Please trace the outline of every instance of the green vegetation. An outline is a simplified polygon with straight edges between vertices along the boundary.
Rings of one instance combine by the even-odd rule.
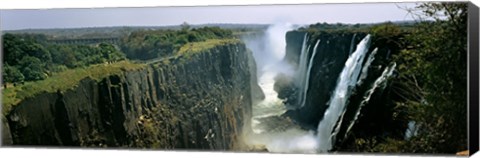
[[[94,64],[115,62],[125,60],[125,58],[145,60],[166,57],[173,55],[183,46],[188,43],[205,41],[211,39],[222,39],[233,38],[232,32],[215,27],[192,28],[187,23],[181,24],[181,29],[175,30],[136,31],[122,38],[120,46],[124,53],[111,44],[102,43],[94,45],[80,45],[74,44],[70,45],[64,44],[54,44],[49,41],[52,37],[42,34],[14,34],[8,33],[2,36],[4,49],[3,51],[5,59],[3,63],[5,67],[5,71],[3,71],[4,83],[5,89],[10,82],[14,85],[28,81],[36,81],[45,79],[51,76],[52,74],[74,68],[85,67]]]
[[[419,127],[418,134],[407,141],[405,148],[409,151],[434,153],[445,152],[449,153],[461,151],[467,149],[467,3],[428,3],[417,6],[428,16],[436,19],[435,23],[421,23],[407,39],[410,43],[410,49],[403,50],[396,58],[400,63],[399,69],[402,87],[406,92],[416,92],[409,95],[405,94],[405,101],[398,103],[397,108],[405,111],[408,118],[416,122]],[[438,14],[447,16],[446,20],[441,20]]]
[[[3,50],[4,58],[3,63],[5,68],[3,72],[4,82],[7,83],[20,83],[26,81],[33,81],[42,80],[57,72],[61,72],[69,68],[85,67],[94,64],[124,60],[124,55],[112,45],[103,43],[94,46],[88,45],[60,45],[48,43],[45,35],[15,34],[6,34],[2,36],[3,40]]]
[[[121,51],[111,44],[102,43],[94,45],[60,44],[54,44],[48,41],[55,38],[46,34],[15,34],[7,33],[2,36],[3,40],[3,52],[5,60],[3,62],[5,70],[2,74],[4,79],[4,89],[13,84],[14,85],[28,81],[36,81],[45,79],[56,73],[69,69],[88,66],[94,64],[115,62],[125,60],[125,58],[145,60],[166,57],[173,55],[183,46],[188,43],[205,41],[211,39],[228,39],[234,37],[232,31],[221,29],[217,27],[192,28],[189,24],[183,23],[178,30],[141,30],[137,28],[135,32],[124,28],[129,35],[122,38],[120,46]],[[103,34],[87,34],[81,35],[87,37],[97,37]],[[55,36],[63,32],[59,30],[52,30]],[[86,32],[83,28],[79,32]]]
[[[123,53],[114,45],[103,43],[92,45],[77,45],[53,44],[48,42],[48,37],[44,35],[30,34],[6,34],[3,36],[4,46],[4,68],[3,75],[4,79],[3,100],[3,109],[4,114],[8,113],[14,105],[25,99],[44,92],[51,92],[63,91],[71,88],[78,84],[82,79],[89,78],[99,80],[113,74],[118,74],[125,71],[141,68],[144,64],[136,64],[125,61],[125,54],[129,55],[134,59],[152,59],[160,57],[177,56],[188,56],[192,53],[208,49],[220,44],[234,43],[241,42],[236,39],[232,39],[232,32],[215,27],[211,28],[207,27],[195,29],[191,29],[188,24],[183,24],[181,30],[138,31],[123,39],[122,49],[130,53]],[[145,55],[150,53],[156,54],[151,56]]]
[[[372,28],[383,27],[394,26],[399,28],[404,31],[407,31],[413,29],[415,23],[411,22],[402,22],[394,23],[389,21],[387,22],[382,23],[362,24],[347,24],[339,23],[333,24],[325,23],[318,23],[310,25],[307,27],[303,27],[298,30],[304,30],[310,32],[324,32],[328,33],[335,32],[353,32],[370,33],[372,32]]]
[[[142,64],[136,64],[126,61],[122,61],[117,63],[107,64],[100,64],[94,65],[84,68],[79,68],[71,69],[61,72],[57,73],[46,79],[38,81],[28,82],[24,84],[15,87],[7,88],[3,90],[3,102],[2,100],[3,108],[3,114],[7,114],[12,108],[12,106],[17,105],[21,101],[27,98],[32,97],[38,94],[45,92],[53,93],[59,91],[64,91],[72,88],[76,86],[82,79],[89,78],[99,81],[104,78],[116,74],[121,74],[122,72],[134,70],[139,69],[145,66]]]
[[[191,29],[188,24],[183,24],[181,30],[164,30],[144,31],[140,31],[134,32],[127,37],[123,38],[121,47],[122,51],[126,53],[126,56],[130,59],[145,60],[162,57],[166,57],[172,55],[180,49],[184,45],[188,43],[204,41],[210,39],[220,39],[233,38],[232,32],[228,30],[221,29],[218,27],[206,27],[194,29]]]
[[[404,39],[390,42],[402,50],[393,55],[393,59],[398,65],[396,78],[392,80],[392,92],[395,99],[392,119],[404,122],[405,126],[398,128],[401,135],[389,136],[355,137],[354,151],[410,153],[455,153],[460,151],[467,150],[467,51],[467,3],[425,3],[414,8],[423,12],[422,16],[435,19],[432,21],[420,21],[406,32],[401,31],[401,27],[390,25],[375,26],[372,30],[373,34],[379,37],[395,39],[400,36],[404,36]],[[403,134],[408,122],[415,122],[416,132],[406,139]]]
[[[415,8],[421,11],[423,16],[435,19],[431,21],[395,23],[390,22],[375,24],[356,24],[352,25],[319,23],[300,29],[312,32],[353,32],[372,33],[376,40],[386,42],[377,44],[401,51],[394,52],[392,60],[397,63],[397,73],[391,84],[393,102],[395,106],[392,110],[393,115],[391,119],[404,124],[403,126],[391,125],[399,129],[393,134],[379,134],[372,136],[356,136],[352,142],[354,151],[381,152],[436,153],[453,153],[467,149],[467,3],[424,3]],[[194,54],[222,45],[237,44],[242,41],[235,39],[235,34],[245,34],[256,31],[245,29],[239,29],[235,32],[214,27],[194,28],[185,22],[177,30],[142,30],[132,31],[125,28],[115,32],[120,35],[124,35],[118,50],[115,45],[102,43],[95,45],[64,45],[48,43],[46,35],[36,34],[12,34],[8,33],[3,35],[3,77],[4,85],[2,102],[3,114],[9,113],[12,108],[23,100],[45,92],[52,93],[73,88],[83,79],[89,78],[99,81],[108,76],[143,68],[145,64],[136,64],[121,60],[126,58],[138,60],[149,60],[173,56],[187,59]],[[405,130],[409,121],[414,122],[418,130],[410,137],[405,140]],[[146,133],[158,133],[151,121],[141,118]],[[82,37],[99,36],[85,33]],[[164,60],[162,64],[170,64],[170,60]],[[16,85],[7,87],[7,83]],[[262,30],[263,26],[256,29]],[[392,120],[380,120],[387,122]]]
[[[242,42],[238,39],[211,39],[209,40],[205,40],[207,41],[189,43],[181,47],[177,53],[176,52],[177,55],[188,56],[193,53],[202,52],[200,51],[208,50],[216,46],[221,45],[232,44],[236,44]]]

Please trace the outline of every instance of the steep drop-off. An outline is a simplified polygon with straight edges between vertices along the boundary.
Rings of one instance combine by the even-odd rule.
[[[287,99],[287,106],[289,105],[294,107],[293,109],[288,111],[287,114],[298,120],[298,122],[312,129],[316,128],[327,107],[326,104],[330,98],[331,93],[335,88],[338,77],[349,55],[352,39],[353,38],[354,43],[358,43],[365,34],[361,35],[355,35],[355,33],[318,33],[316,34],[312,34],[307,40],[307,45],[312,45],[319,39],[321,42],[316,49],[317,53],[313,61],[314,63],[311,70],[309,90],[306,95],[305,105],[301,108],[295,105],[300,98],[295,98],[296,95],[292,95],[293,92],[297,93],[293,87],[293,83],[289,82],[285,82],[287,86],[283,86],[282,81],[276,83],[280,92],[279,97],[291,97]],[[287,52],[285,60],[297,67],[298,67],[303,38],[304,38],[305,32],[297,31],[292,31],[287,33],[286,37],[287,41]],[[313,54],[313,45],[308,50],[309,54]]]
[[[285,75],[281,75],[277,77],[275,85],[281,99],[285,99],[286,106],[290,109],[285,114],[306,129],[315,130],[323,118],[331,100],[333,92],[337,85],[340,73],[345,66],[345,63],[351,53],[355,51],[355,46],[368,34],[365,32],[343,31],[335,32],[309,31],[307,36],[305,31],[289,31],[286,36],[286,40],[287,44],[285,61],[297,68],[297,72],[300,67],[302,47],[306,50],[306,58],[313,63],[308,75],[305,79],[309,81],[308,87],[301,89],[294,83],[296,78]],[[387,67],[391,67],[391,56],[399,51],[398,46],[396,42],[399,37],[387,37],[373,33],[363,64],[366,63],[371,54],[373,54],[371,64],[365,68],[369,72],[365,76],[361,76],[362,83],[357,83],[353,89],[352,95],[348,99],[345,112],[341,115],[342,119],[336,123],[336,135],[337,141],[334,142],[336,150],[343,144],[349,133],[353,131],[357,137],[367,135],[380,135],[388,133],[395,127],[401,126],[399,122],[392,121],[392,112],[391,95],[389,95],[389,88],[380,87],[376,88],[373,86],[375,81],[379,78]],[[373,93],[366,103],[360,103],[366,99],[367,91],[373,88]],[[303,107],[298,94],[305,90],[305,98]],[[352,121],[357,122],[350,132]],[[357,116],[359,108],[361,111],[359,116]],[[307,44],[302,44],[305,38]],[[367,104],[363,107],[360,107],[361,104]],[[314,58],[311,57],[315,54]]]
[[[255,66],[251,52],[247,51],[243,43],[238,41],[220,44],[208,49],[201,49],[195,52],[164,60],[134,71],[125,71],[120,74],[112,75],[99,81],[88,78],[83,79],[77,86],[68,90],[51,93],[43,93],[22,101],[2,120],[8,128],[4,128],[3,145],[32,145],[67,146],[124,147],[129,147],[174,149],[214,149],[219,150],[236,149],[241,143],[240,138],[242,130],[249,130],[252,103],[255,99],[251,90],[260,90],[256,83]]]

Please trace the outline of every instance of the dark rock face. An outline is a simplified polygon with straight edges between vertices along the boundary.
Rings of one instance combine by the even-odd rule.
[[[307,44],[311,47],[308,53],[308,60],[312,56],[314,44],[320,39],[321,41],[316,51],[317,51],[311,71],[305,106],[300,108],[297,101],[297,96],[298,90],[293,83],[291,79],[283,75],[278,75],[275,85],[275,89],[283,99],[287,99],[285,104],[291,108],[284,114],[293,119],[295,122],[308,129],[316,129],[319,123],[323,118],[325,112],[328,107],[328,103],[336,86],[339,75],[344,67],[350,53],[355,50],[356,46],[366,35],[366,33],[358,32],[309,32]],[[341,145],[347,138],[348,133],[347,129],[354,117],[359,107],[360,102],[364,99],[365,92],[371,88],[374,81],[380,76],[383,71],[391,62],[391,54],[396,54],[400,49],[394,42],[401,37],[394,37],[397,39],[389,39],[382,37],[372,36],[371,44],[365,58],[366,61],[371,52],[376,48],[378,49],[375,59],[369,68],[368,75],[362,85],[355,87],[353,92],[349,99],[346,111],[341,124],[336,125],[341,127],[337,136],[336,148],[345,145]],[[376,90],[373,94],[368,104],[363,107],[360,116],[356,121],[354,128],[349,132],[354,132],[356,136],[368,133],[383,134],[401,125],[391,119],[393,105],[391,99],[389,84],[384,90]],[[298,67],[302,44],[305,32],[297,31],[292,31],[287,33],[287,52],[285,60],[296,67]]]
[[[12,144],[12,140],[10,132],[10,129],[8,125],[7,119],[2,115],[1,120],[2,126],[1,131],[2,141],[1,139],[2,144]]]
[[[307,99],[304,107],[300,108],[298,107],[297,102],[296,94],[283,94],[287,92],[293,93],[292,85],[285,87],[278,87],[279,91],[279,96],[293,96],[293,98],[287,98],[287,104],[296,107],[291,110],[287,111],[287,115],[295,119],[299,123],[305,127],[314,129],[317,127],[318,123],[323,117],[325,111],[328,107],[327,103],[329,100],[332,92],[335,88],[338,77],[344,66],[345,62],[348,58],[352,39],[355,34],[354,42],[356,45],[365,35],[350,33],[340,33],[336,34],[328,33],[310,33],[308,36],[307,46],[310,45],[308,60],[313,54],[313,47],[317,40],[321,40],[321,41],[316,50],[317,51],[311,71],[309,89],[307,93]],[[287,33],[287,54],[285,60],[298,67],[299,60],[303,39],[305,32],[292,31]],[[298,40],[299,41],[289,40],[289,38]]]
[[[212,149],[221,150],[234,149],[239,143],[242,130],[248,130],[250,124],[249,119],[251,115],[251,105],[254,100],[253,91],[260,89],[252,78],[256,78],[252,55],[248,52],[243,44],[227,44],[190,56],[188,60],[172,59],[168,64],[164,63],[148,66],[140,70],[127,72],[120,75],[114,75],[104,79],[99,82],[88,78],[83,80],[75,87],[67,91],[54,93],[46,93],[22,101],[6,118],[9,128],[3,129],[12,135],[12,145],[72,146],[117,147],[129,147],[175,149]],[[3,145],[9,145],[8,141],[4,138]]]

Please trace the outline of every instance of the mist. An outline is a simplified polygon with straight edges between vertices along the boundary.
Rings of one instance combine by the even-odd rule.
[[[261,35],[256,35],[242,38],[248,48],[252,51],[258,70],[257,74],[258,78],[258,83],[265,95],[265,99],[254,105],[253,106],[252,129],[254,133],[246,133],[244,137],[244,142],[254,148],[258,147],[265,148],[270,152],[301,153],[316,153],[318,142],[314,131],[310,131],[304,130],[290,122],[286,121],[280,121],[276,119],[267,119],[273,117],[281,118],[281,115],[287,110],[282,100],[278,98],[278,94],[274,89],[275,77],[281,73],[288,76],[292,76],[296,73],[292,65],[284,61],[286,46],[286,40],[285,36],[287,32],[294,29],[290,23],[278,23],[272,25]],[[269,130],[268,127],[272,126],[285,127],[283,130]]]
[[[261,35],[256,35],[248,37],[243,37],[242,39],[246,45],[253,53],[254,58],[257,65],[257,77],[261,78],[260,77],[267,72],[276,74],[283,73],[290,76],[293,75],[294,71],[293,67],[289,64],[283,61],[283,59],[285,56],[286,41],[285,36],[288,31],[295,29],[292,24],[288,23],[278,23],[272,25]]]
[[[250,135],[246,138],[245,142],[250,145],[255,146],[265,147],[269,152],[284,153],[317,153],[317,144],[318,144],[315,133],[312,131],[307,131],[300,129],[295,128],[291,128],[281,132],[265,133],[254,135]]]

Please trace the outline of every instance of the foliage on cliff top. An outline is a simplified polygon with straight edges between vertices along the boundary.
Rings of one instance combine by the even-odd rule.
[[[307,27],[303,27],[298,29],[300,31],[314,32],[335,33],[348,33],[346,32],[355,33],[371,33],[373,29],[377,27],[381,27],[385,25],[394,25],[403,31],[409,31],[413,29],[415,24],[413,21],[395,22],[388,21],[386,22],[370,24],[351,24],[335,23],[337,24],[320,23],[312,24]]]
[[[128,71],[139,69],[145,66],[142,64],[136,64],[126,61],[122,61],[117,63],[107,64],[99,64],[90,66],[86,68],[81,68],[71,69],[55,74],[48,78],[44,80],[37,81],[31,82],[26,82],[25,84],[7,88],[3,90],[3,104],[2,111],[4,115],[9,113],[12,108],[12,106],[16,105],[21,101],[25,99],[44,92],[49,92],[64,91],[76,86],[82,79],[89,78],[99,81],[104,78],[111,75],[115,74],[119,74],[123,72]]]
[[[399,63],[399,78],[403,79],[398,83],[402,86],[395,92],[401,94],[405,97],[405,101],[398,103],[397,108],[399,112],[405,112],[408,118],[416,122],[416,126],[420,127],[416,135],[411,137],[404,148],[408,151],[422,153],[453,153],[468,149],[467,122],[467,54],[467,34],[467,16],[468,3],[441,2],[443,3],[425,3],[416,7],[427,17],[435,18],[435,23],[422,23],[418,25],[412,34],[405,38],[411,43],[407,48],[393,58]]]
[[[432,22],[419,21],[409,33],[405,35],[405,42],[398,53],[392,55],[392,59],[398,64],[396,78],[392,83],[391,94],[399,98],[394,101],[394,105],[392,119],[405,122],[403,127],[399,127],[399,132],[405,133],[397,136],[384,135],[380,136],[363,137],[358,134],[351,134],[355,141],[353,145],[344,149],[356,152],[378,152],[401,153],[444,153],[451,154],[468,149],[467,120],[467,39],[467,13],[468,3],[441,2],[437,3],[424,3],[410,10],[418,13],[419,17],[436,19]],[[384,37],[395,36],[400,30],[392,25],[386,25],[375,28],[373,33]],[[408,135],[406,130],[410,131]]]
[[[206,50],[211,49],[217,46],[231,44],[237,44],[241,42],[239,39],[212,39],[208,40],[200,42],[194,42],[186,44],[180,48],[176,55],[187,56],[191,55],[193,53],[197,53]]]
[[[5,68],[2,74],[4,83],[20,83],[26,81],[33,81],[42,80],[49,77],[53,74],[63,71],[67,69],[82,67],[86,67],[90,65],[123,60],[125,59],[125,55],[112,44],[104,43],[93,45],[63,44],[58,44],[52,43],[47,40],[48,36],[40,34],[8,34],[2,35],[3,52],[2,52],[4,59],[2,62]]]
[[[182,30],[151,30],[137,31],[122,39],[122,44],[120,45],[123,52],[125,52],[129,59],[142,60],[148,60],[162,57],[166,57],[170,56],[176,52],[184,45],[192,42],[196,42],[205,41],[211,39],[224,39],[233,38],[232,31],[215,27],[192,28],[186,23],[182,25]]]

